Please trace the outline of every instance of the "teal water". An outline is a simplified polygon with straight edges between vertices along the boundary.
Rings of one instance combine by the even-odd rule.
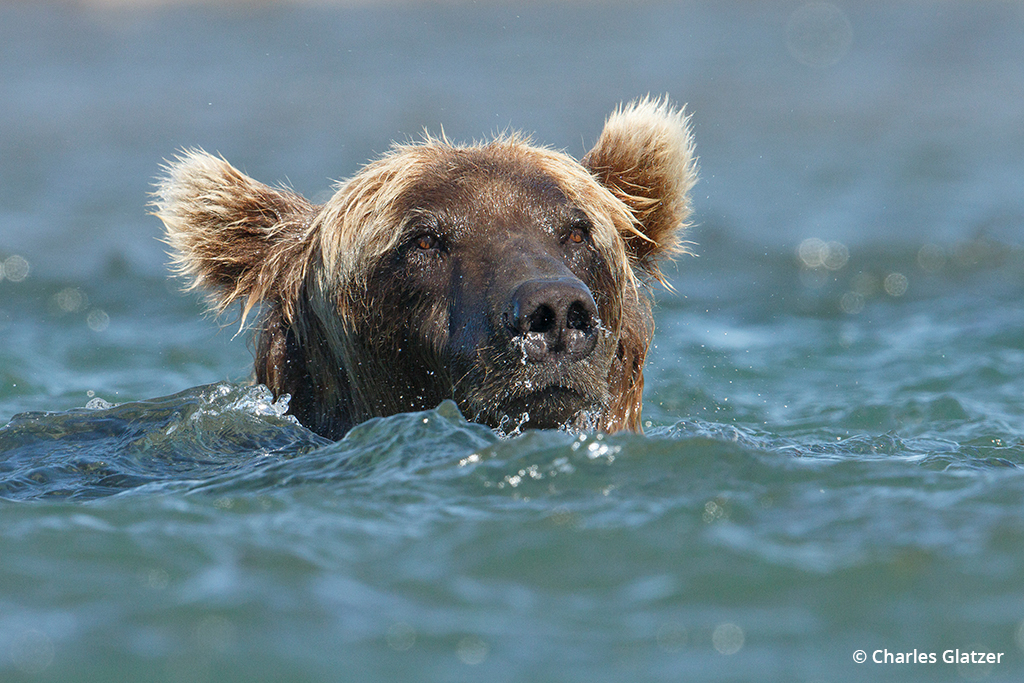
[[[834,64],[806,65],[815,54],[792,29],[800,4],[649,4],[629,11],[604,6],[458,7],[91,10],[44,4],[0,6],[0,264],[0,680],[7,681],[688,681],[1018,681],[1024,671],[1024,103],[1024,13],[1011,3],[840,5],[852,36]],[[156,221],[144,213],[148,183],[177,145],[203,144],[269,182],[286,176],[311,196],[401,135],[443,122],[450,137],[473,138],[510,121],[561,147],[593,139],[607,108],[639,91],[668,91],[691,105],[704,174],[697,195],[697,258],[683,257],[668,271],[676,292],[658,292],[656,343],[647,369],[644,436],[531,432],[506,438],[464,421],[453,406],[366,422],[337,443],[326,442],[283,415],[284,406],[246,382],[252,357],[234,326],[203,318],[199,303],[167,279]],[[943,652],[1001,652],[999,663],[944,663]],[[936,663],[901,663],[913,652],[936,655]]]

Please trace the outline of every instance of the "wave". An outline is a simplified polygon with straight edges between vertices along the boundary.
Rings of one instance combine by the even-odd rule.
[[[266,387],[221,383],[196,387],[172,396],[113,405],[95,400],[86,407],[62,412],[21,413],[0,429],[0,497],[15,500],[60,498],[82,500],[132,492],[207,494],[239,493],[321,484],[371,487],[385,493],[393,486],[419,480],[442,486],[455,482],[452,496],[484,494],[531,496],[562,489],[595,490],[642,487],[675,478],[700,479],[703,468],[763,467],[766,481],[783,476],[794,459],[823,466],[833,461],[890,458],[920,465],[925,469],[1020,467],[1024,460],[1021,441],[996,433],[997,425],[964,424],[962,441],[949,438],[949,430],[903,437],[894,434],[842,436],[823,427],[781,435],[741,426],[691,419],[650,429],[648,435],[528,431],[511,439],[465,419],[450,400],[432,410],[372,419],[355,428],[337,443],[314,434],[287,414],[287,398],[275,402]]]

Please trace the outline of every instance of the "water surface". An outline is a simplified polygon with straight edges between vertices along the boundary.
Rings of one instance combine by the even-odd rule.
[[[598,4],[307,5],[96,8],[43,2],[0,5],[0,434],[0,678],[6,681],[459,680],[518,681],[1017,681],[1024,670],[1024,130],[1024,13],[1016,3],[727,3]],[[668,269],[676,292],[658,291],[656,342],[646,376],[645,435],[533,432],[506,438],[463,419],[453,405],[368,422],[333,444],[299,426],[262,389],[246,384],[252,357],[235,324],[203,318],[200,303],[167,277],[158,221],[146,213],[152,179],[178,146],[204,146],[268,183],[283,179],[313,198],[397,139],[429,129],[466,141],[512,125],[580,156],[616,102],[666,91],[691,110],[703,172],[696,194],[695,252]],[[947,665],[941,655],[954,650],[1003,652],[999,664]],[[871,658],[882,651],[936,653],[935,664],[874,664]]]

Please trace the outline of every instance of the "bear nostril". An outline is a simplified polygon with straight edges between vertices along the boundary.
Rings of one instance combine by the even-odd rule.
[[[526,331],[531,332],[545,334],[553,330],[556,324],[556,315],[550,306],[542,304],[527,317],[528,326]]]
[[[568,310],[566,318],[566,325],[568,329],[589,332],[594,323],[593,316],[584,303],[577,301],[571,304]]]

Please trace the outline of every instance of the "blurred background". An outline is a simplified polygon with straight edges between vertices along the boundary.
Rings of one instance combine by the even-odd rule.
[[[866,268],[898,251],[904,280],[891,283],[899,294],[920,292],[918,274],[970,271],[1015,257],[1019,270],[1024,218],[1024,8],[1020,2],[470,2],[95,2],[2,2],[0,10],[0,329],[10,344],[39,352],[8,356],[0,398],[21,397],[4,410],[79,405],[84,392],[109,388],[136,397],[179,390],[194,383],[247,376],[249,359],[207,320],[190,327],[202,309],[168,276],[159,220],[148,214],[149,193],[163,162],[183,147],[202,146],[266,183],[286,183],[316,201],[328,198],[332,182],[349,176],[395,141],[416,138],[424,129],[466,142],[512,127],[579,158],[597,139],[604,118],[619,102],[649,93],[667,94],[690,111],[702,173],[695,194],[694,258],[683,258],[673,272],[680,294],[695,306],[737,305],[765,309],[768,293],[804,309],[856,312],[882,289],[886,269],[854,281]],[[89,344],[115,344],[91,355]]]
[[[394,141],[418,136],[424,128],[466,142],[510,127],[534,133],[537,140],[580,156],[595,142],[604,117],[619,101],[664,92],[691,112],[703,174],[696,193],[698,251],[707,252],[719,238],[768,247],[795,244],[808,236],[856,245],[882,240],[955,242],[982,235],[1020,244],[1024,196],[1024,5],[1017,2],[630,2],[22,2],[0,4],[0,254],[22,254],[35,272],[89,277],[115,259],[146,273],[164,267],[159,221],[146,215],[147,196],[162,161],[186,145],[217,152],[262,181],[288,183],[309,197],[324,199],[331,179],[346,178]]]

